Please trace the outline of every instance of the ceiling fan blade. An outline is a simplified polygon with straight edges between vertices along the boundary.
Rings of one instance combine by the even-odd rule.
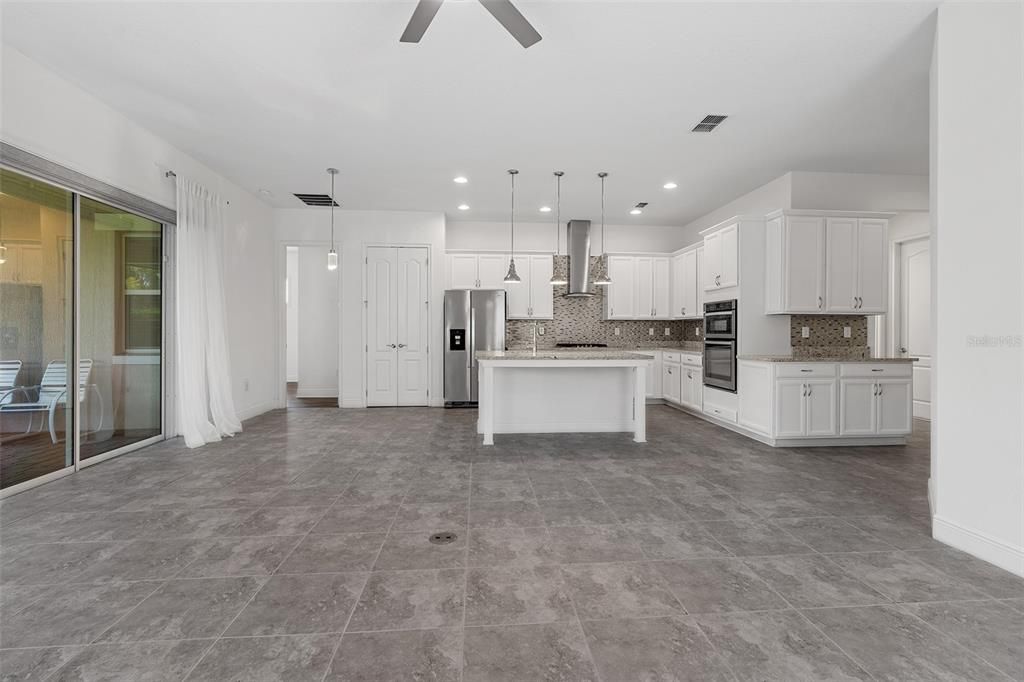
[[[509,0],[478,0],[494,17],[523,47],[527,48],[540,41],[542,37]]]
[[[441,6],[443,0],[419,0],[419,1],[407,26],[400,38],[400,42],[413,43],[418,43],[421,39]]]

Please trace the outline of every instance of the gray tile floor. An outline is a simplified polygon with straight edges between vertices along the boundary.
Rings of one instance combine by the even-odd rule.
[[[920,425],[909,447],[774,450],[665,407],[649,410],[649,444],[636,445],[625,435],[499,437],[497,447],[478,447],[473,411],[308,409],[274,412],[247,423],[242,436],[193,452],[172,441],[108,462],[0,503],[0,667],[3,679],[250,680],[618,680],[1024,679],[1024,581],[931,540],[925,491],[929,462],[927,429]],[[433,531],[455,532],[456,541],[441,546],[427,542]]]

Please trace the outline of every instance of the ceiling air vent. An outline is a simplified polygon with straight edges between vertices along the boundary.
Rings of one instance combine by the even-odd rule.
[[[727,118],[727,115],[706,115],[704,119],[693,128],[691,132],[703,132],[707,133],[711,132]]]
[[[313,194],[295,193],[294,195],[307,206],[328,207],[332,206],[332,200],[329,194]],[[333,202],[333,206],[337,207],[341,207],[337,202]]]
[[[648,202],[640,202],[635,205],[636,208],[642,209],[648,206]]]

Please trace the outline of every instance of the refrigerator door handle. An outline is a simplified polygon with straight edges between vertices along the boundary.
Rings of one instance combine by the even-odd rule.
[[[470,324],[468,344],[469,352],[468,363],[467,367],[470,368],[474,367],[475,361],[474,354],[475,356],[475,308],[471,307],[470,310]]]

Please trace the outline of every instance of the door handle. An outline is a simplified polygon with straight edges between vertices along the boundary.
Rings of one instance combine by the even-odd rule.
[[[406,346],[406,344],[400,343],[396,345],[398,346],[396,347],[401,348],[405,348]]]
[[[386,347],[392,348],[392,349],[396,348],[396,344],[386,344]]]
[[[908,351],[909,350],[905,347],[900,346],[899,351],[902,353],[907,353]]]

